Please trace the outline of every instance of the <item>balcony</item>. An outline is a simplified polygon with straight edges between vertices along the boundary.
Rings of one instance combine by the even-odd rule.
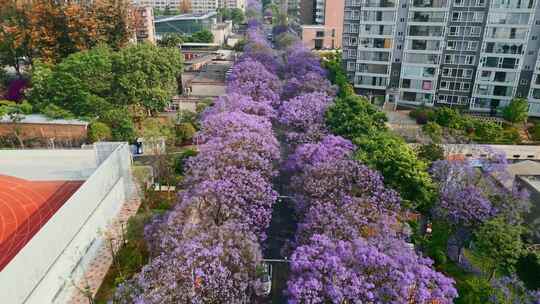
[[[357,86],[361,86],[376,87],[385,88],[388,84],[388,79],[384,77],[361,76],[357,76],[354,84]]]
[[[492,0],[490,7],[494,9],[530,9],[534,8],[535,0],[527,0],[523,1],[519,0],[494,0],[493,2]]]
[[[522,55],[524,50],[523,49],[523,44],[516,44],[502,43],[488,42],[485,46],[484,52],[486,53],[503,54],[509,54]]]
[[[385,62],[389,62],[390,58],[390,53],[386,52],[370,52],[364,51],[358,53],[357,60],[364,61],[372,61]]]
[[[364,0],[363,2],[363,6],[366,7],[374,7],[389,8],[396,7],[397,1],[385,0]]]
[[[426,37],[437,37],[442,39],[444,35],[444,27],[440,26],[425,26],[411,25],[409,28],[409,36]]]
[[[387,25],[365,25],[361,27],[360,32],[360,36],[389,36],[393,35],[393,26]]]
[[[360,40],[359,45],[362,48],[371,48],[384,49],[388,49],[388,50],[392,49],[393,43],[392,39],[386,38],[364,38]]]
[[[413,12],[412,16],[410,19],[411,22],[421,22],[426,23],[430,22],[433,23],[439,23],[446,22],[445,13],[433,12]]]
[[[407,63],[420,64],[432,64],[434,65],[439,64],[439,55],[433,54],[422,54],[410,53],[406,53],[405,58],[405,62]]]
[[[439,9],[443,9],[448,7],[448,1],[446,0],[411,0],[412,8],[426,8]]]

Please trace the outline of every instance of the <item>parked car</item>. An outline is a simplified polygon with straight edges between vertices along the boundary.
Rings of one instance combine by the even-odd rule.
[[[263,293],[266,296],[270,295],[272,288],[272,267],[271,263],[263,262],[262,267],[262,273],[261,277]]]

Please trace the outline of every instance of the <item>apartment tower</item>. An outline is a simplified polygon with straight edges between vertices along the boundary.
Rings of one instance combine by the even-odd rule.
[[[539,0],[346,0],[345,5],[343,44],[343,60],[350,79],[361,94],[391,101],[395,101],[399,104],[432,106],[445,105],[467,108],[480,112],[494,112],[499,108],[505,106],[515,97],[529,98],[530,104],[530,115],[540,116],[540,62],[539,58],[540,36],[540,9]]]

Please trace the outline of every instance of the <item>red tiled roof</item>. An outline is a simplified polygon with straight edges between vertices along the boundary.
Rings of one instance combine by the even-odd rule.
[[[4,175],[0,175],[0,272],[11,260],[55,213],[73,194],[82,184],[82,181],[31,181]]]

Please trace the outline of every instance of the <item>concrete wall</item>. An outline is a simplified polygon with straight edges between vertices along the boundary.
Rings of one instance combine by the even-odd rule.
[[[26,245],[0,273],[0,303],[54,303],[57,296],[61,293],[62,289],[70,284],[72,272],[84,259],[85,253],[92,248],[94,244],[100,242],[102,237],[100,233],[116,215],[131,189],[130,180],[130,172],[131,158],[128,145],[120,142],[115,149],[75,193],[56,213]],[[96,153],[100,154],[98,145]],[[109,144],[105,149],[111,149]]]

